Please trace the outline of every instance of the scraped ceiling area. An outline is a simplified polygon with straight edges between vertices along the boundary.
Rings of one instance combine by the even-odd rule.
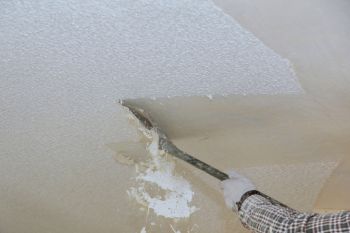
[[[225,207],[217,181],[180,161],[165,157],[164,164],[170,168],[169,179],[185,185],[184,191],[191,203],[182,203],[191,207],[185,214],[177,209],[176,216],[168,209],[157,212],[154,205],[170,192],[159,187],[164,184],[145,176],[140,183],[140,164],[130,160],[130,155],[142,160],[150,156],[150,142],[144,140],[134,123],[128,119],[128,114],[118,103],[118,99],[125,99],[149,112],[179,147],[222,170],[235,168],[252,179],[261,190],[302,211],[346,208],[350,191],[346,187],[340,190],[340,198],[332,202],[335,189],[350,177],[349,140],[350,125],[347,120],[350,114],[345,100],[348,96],[349,84],[345,81],[350,69],[343,54],[350,54],[350,47],[343,38],[348,38],[350,32],[347,28],[348,17],[337,17],[338,27],[320,28],[336,34],[342,49],[331,46],[314,51],[305,62],[305,47],[314,37],[312,20],[322,18],[323,14],[302,13],[305,22],[297,21],[303,33],[290,27],[278,28],[272,23],[278,20],[265,8],[256,3],[261,11],[241,1],[180,0],[150,1],[146,0],[124,1],[69,0],[65,1],[0,1],[0,149],[0,233],[92,232],[182,232],[245,232],[235,215]],[[326,12],[330,22],[339,9],[330,7],[323,0],[318,10]],[[312,4],[297,0],[291,9],[296,13],[303,9],[313,9]],[[268,0],[271,11],[289,11],[273,0]],[[140,200],[131,194],[132,190],[148,192]],[[288,14],[281,22],[291,25],[296,16]],[[323,33],[320,45],[332,40],[327,33]],[[308,38],[303,39],[280,41],[280,33],[287,38]],[[329,67],[322,64],[338,59],[340,68],[334,63]],[[145,186],[144,181],[153,182],[152,186]]]

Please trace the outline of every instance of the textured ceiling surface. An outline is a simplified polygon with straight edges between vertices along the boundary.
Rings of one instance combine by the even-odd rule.
[[[243,28],[232,18],[226,15],[209,0],[145,1],[106,0],[100,1],[90,0],[83,3],[79,0],[53,2],[41,1],[24,1],[0,2],[1,11],[0,20],[1,34],[0,41],[1,45],[0,66],[2,76],[5,81],[4,85],[19,89],[29,95],[33,90],[28,88],[33,87],[38,95],[50,88],[65,88],[64,94],[70,97],[79,96],[84,90],[95,96],[111,96],[115,98],[157,97],[193,95],[206,95],[298,93],[301,89],[287,59],[284,59],[264,44],[250,32]]]
[[[247,94],[275,94],[300,92],[301,88],[290,66],[290,61],[305,93],[301,95],[241,96],[216,97],[212,100],[203,97],[187,97],[151,100],[133,100],[146,107],[180,147],[221,169],[237,168],[252,179],[263,190],[293,207],[303,210],[349,208],[350,191],[347,184],[350,176],[349,142],[350,132],[348,103],[350,86],[347,78],[350,72],[348,39],[350,35],[348,11],[350,7],[346,0],[328,1],[258,1],[220,0],[214,1],[222,10],[209,1],[80,1],[43,1],[28,2],[16,1],[0,2],[0,90],[1,104],[0,127],[0,233],[89,232],[139,232],[145,227],[146,232],[244,232],[237,219],[224,205],[217,181],[180,162],[176,162],[175,170],[191,184],[194,194],[193,205],[200,208],[190,218],[178,221],[157,216],[128,197],[126,191],[135,184],[135,168],[115,162],[117,149],[110,145],[138,143],[127,152],[144,155],[146,149],[139,145],[136,129],[128,123],[125,113],[116,103],[117,98]]]

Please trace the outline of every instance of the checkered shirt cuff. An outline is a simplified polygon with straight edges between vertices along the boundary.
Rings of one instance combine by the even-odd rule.
[[[265,197],[258,195],[252,195],[243,202],[239,212],[240,220],[245,227],[256,233],[279,233],[283,232],[290,233],[340,233],[350,232],[350,211],[345,211],[332,214],[317,214],[301,213],[295,210],[273,203]]]

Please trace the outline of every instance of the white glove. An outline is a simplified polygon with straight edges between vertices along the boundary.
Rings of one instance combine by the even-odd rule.
[[[228,174],[230,178],[221,182],[221,186],[223,190],[223,193],[226,205],[234,210],[238,210],[237,209],[236,203],[240,201],[241,197],[247,192],[252,190],[256,190],[256,188],[252,182],[247,178],[241,175],[234,171],[229,171]]]

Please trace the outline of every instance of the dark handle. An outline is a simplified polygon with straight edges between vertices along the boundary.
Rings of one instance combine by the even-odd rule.
[[[224,173],[217,169],[202,161],[201,161],[186,153],[177,148],[176,146],[166,139],[160,137],[159,141],[159,145],[160,149],[162,149],[166,152],[190,164],[205,172],[221,181],[228,179],[229,179],[229,176],[225,173]]]

